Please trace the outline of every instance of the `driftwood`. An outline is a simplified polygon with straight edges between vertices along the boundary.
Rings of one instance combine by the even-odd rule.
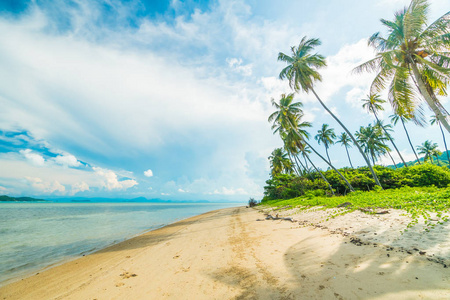
[[[293,222],[297,222],[297,220],[292,219],[294,218],[288,217],[280,217],[279,218],[278,213],[275,217],[269,214],[266,216],[266,220],[271,220],[269,219],[276,220],[284,220]]]
[[[390,212],[387,210],[376,210],[368,208],[360,208],[360,211],[365,212],[377,214],[386,214]]]

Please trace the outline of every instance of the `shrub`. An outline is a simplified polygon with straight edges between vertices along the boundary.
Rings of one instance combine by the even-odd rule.
[[[425,186],[447,187],[450,183],[450,170],[446,167],[442,167],[431,164],[414,165],[407,168],[392,169],[387,167],[379,166],[374,167],[383,189],[394,189],[407,186],[412,187],[427,187]],[[315,194],[312,191],[320,190],[325,196],[330,194],[328,185],[315,172],[313,175],[314,180],[306,176],[299,177],[294,175],[290,175],[282,174],[266,181],[266,183],[263,201],[277,199],[289,199],[305,195],[308,197]],[[355,169],[345,168],[339,170],[352,185],[356,191],[370,191],[376,188],[375,183],[367,166]],[[332,170],[322,172],[331,185],[336,194],[340,195],[344,195],[349,192],[348,188],[343,180]]]

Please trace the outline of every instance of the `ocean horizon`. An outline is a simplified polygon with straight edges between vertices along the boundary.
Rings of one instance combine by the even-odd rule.
[[[41,269],[70,260],[83,255],[97,251],[111,245],[180,220],[210,211],[228,207],[241,206],[244,202],[209,202],[203,203],[187,202],[162,202],[118,201],[119,199],[110,202],[100,201],[86,201],[74,199],[52,200],[43,202],[0,202],[0,286],[17,279],[28,276]]]

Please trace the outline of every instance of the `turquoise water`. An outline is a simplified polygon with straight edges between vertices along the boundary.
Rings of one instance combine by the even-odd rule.
[[[156,229],[173,222],[209,211],[221,208],[239,206],[235,203],[215,203],[201,204],[181,203],[177,204],[155,203],[0,203],[0,284],[5,284],[11,279],[25,276],[50,265],[88,253],[105,247],[149,230]]]

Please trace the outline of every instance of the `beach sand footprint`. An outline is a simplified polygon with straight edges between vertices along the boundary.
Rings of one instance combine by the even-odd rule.
[[[129,272],[123,272],[123,273],[118,276],[120,276],[124,279],[127,279],[132,277],[136,277],[137,275],[137,274]]]

